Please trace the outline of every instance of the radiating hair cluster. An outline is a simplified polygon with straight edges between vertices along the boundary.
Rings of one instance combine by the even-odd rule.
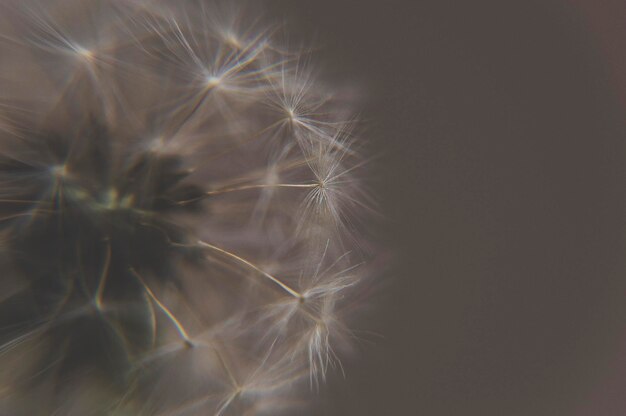
[[[95,0],[10,0],[0,3],[0,381],[0,415],[276,415],[302,410],[332,367],[341,372],[338,356],[350,346],[352,334],[346,325],[354,308],[361,302],[368,252],[361,230],[370,203],[359,184],[363,159],[358,150],[352,95],[323,79],[312,68],[309,54],[288,44],[278,29],[228,3],[199,1]]]

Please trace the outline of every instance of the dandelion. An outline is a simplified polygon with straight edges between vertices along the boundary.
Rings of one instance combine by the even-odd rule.
[[[0,283],[0,413],[15,415],[287,415],[304,405],[332,369],[342,370],[338,357],[353,337],[347,323],[355,294],[362,283],[368,256],[356,225],[368,212],[368,200],[360,185],[361,158],[349,101],[337,89],[315,76],[308,56],[281,43],[276,30],[223,4],[206,1],[112,0],[7,0],[0,5],[0,191],[0,251],[3,273]]]

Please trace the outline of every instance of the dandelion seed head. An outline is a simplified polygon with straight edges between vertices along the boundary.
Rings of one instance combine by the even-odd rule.
[[[0,51],[11,59],[0,63],[0,259],[8,272],[0,283],[0,408],[16,416],[37,414],[230,415],[289,415],[308,402],[309,393],[341,366],[338,352],[350,343],[350,301],[360,290],[369,254],[359,243],[363,238],[355,224],[369,213],[359,168],[365,164],[358,150],[352,100],[339,99],[340,91],[315,70],[309,53],[292,47],[277,35],[276,25],[229,2],[145,0],[10,0],[0,5]]]

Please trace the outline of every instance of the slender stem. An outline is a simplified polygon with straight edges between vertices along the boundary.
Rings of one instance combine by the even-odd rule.
[[[319,184],[286,184],[283,183],[279,184],[266,184],[246,185],[234,187],[224,188],[212,191],[205,192],[208,196],[240,191],[250,190],[255,189],[280,188],[314,188],[319,186]]]
[[[229,396],[220,407],[215,415],[217,416],[221,416],[223,413],[237,397],[238,396],[240,392],[236,391],[232,393]]]
[[[173,137],[181,131],[185,126],[196,114],[206,100],[212,88],[208,88],[204,91],[203,91],[197,99],[196,103],[190,108],[186,114],[183,114],[183,117],[181,121],[177,123],[176,127],[172,131],[167,134],[168,137]]]
[[[108,278],[109,270],[111,259],[111,245],[109,241],[107,241],[107,248],[106,252],[105,261],[99,282],[99,284],[95,296],[95,304],[99,311],[102,307],[102,299],[107,278]]]
[[[257,189],[288,188],[316,188],[320,186],[320,185],[316,183],[310,184],[290,184],[282,183],[280,184],[264,184],[246,185],[223,188],[211,191],[205,192],[202,196],[195,198],[178,202],[179,205],[185,205],[211,196],[224,194],[234,192],[244,191]]]
[[[156,296],[145,282],[143,278],[133,269],[135,268],[130,268],[131,273],[138,279],[144,288],[146,292],[150,297],[165,314],[175,326],[177,331],[181,337],[187,345],[191,346],[193,345],[187,332],[179,320],[175,316]]]
[[[237,389],[241,389],[239,383],[236,379],[233,372],[225,359],[222,354],[216,346],[211,346],[224,370],[227,374],[233,387]]]
[[[41,202],[40,200],[28,200],[10,199],[0,199],[0,203],[8,203],[27,204],[33,204]]]
[[[35,209],[28,212],[9,215],[4,217],[0,217],[0,222],[8,220],[12,220],[12,219],[21,217],[30,216],[36,215],[36,214],[41,212],[50,213],[54,213],[57,211],[51,210],[39,209]]]
[[[266,177],[268,172],[267,168],[265,165],[264,167],[251,171],[244,177],[227,179],[218,183],[217,189],[229,187],[238,186],[241,184],[259,181]],[[300,167],[309,165],[308,164],[311,160],[306,158],[300,159],[293,158],[282,162],[275,163],[272,167],[272,171],[278,174],[284,172]]]
[[[203,241],[199,240],[198,244],[202,246],[218,252],[227,256],[249,267],[257,272],[277,285],[292,296],[299,299],[303,299],[303,295],[297,291],[293,289],[274,276],[268,273],[249,261],[233,253]]]

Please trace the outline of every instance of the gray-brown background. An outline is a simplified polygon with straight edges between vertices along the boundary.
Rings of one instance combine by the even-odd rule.
[[[381,334],[382,338],[365,336],[358,356],[346,362],[346,380],[333,380],[326,415],[528,416],[553,415],[626,415],[626,304],[625,219],[626,137],[623,81],[625,6],[619,1],[524,0],[300,1],[272,0],[272,14],[288,16],[301,37],[315,34],[334,76],[365,86],[368,94],[364,111],[374,151],[383,155],[374,165],[373,185],[387,219],[382,230],[384,245],[397,253],[397,265],[377,298],[371,298],[376,307],[362,326]]]

